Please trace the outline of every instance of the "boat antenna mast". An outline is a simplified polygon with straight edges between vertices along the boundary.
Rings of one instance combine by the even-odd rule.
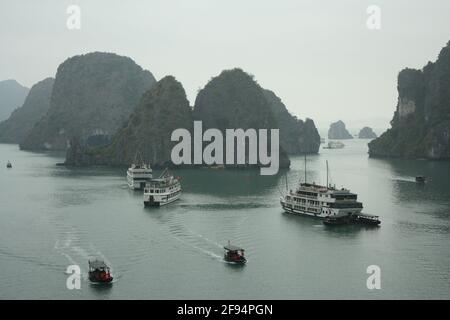
[[[328,191],[329,185],[329,173],[328,160],[326,160],[326,171],[327,169],[326,176],[326,187]]]
[[[143,159],[142,155],[138,149],[135,154],[134,163],[137,164],[142,164],[144,163],[144,159]]]
[[[307,160],[306,153],[305,151],[304,158],[304,175],[305,185],[307,182],[307,174],[306,170],[307,166],[306,162]]]

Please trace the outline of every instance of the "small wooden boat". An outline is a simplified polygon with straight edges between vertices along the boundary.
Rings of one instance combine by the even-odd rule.
[[[234,263],[239,264],[245,264],[247,261],[244,255],[244,249],[230,244],[230,242],[223,248],[225,249],[224,258],[225,261]]]
[[[324,218],[323,223],[325,225],[331,226],[340,225],[357,225],[378,226],[381,222],[378,216],[360,213],[359,214],[355,214],[348,216],[328,216]]]
[[[354,224],[358,224],[374,226],[378,226],[381,222],[378,216],[374,215],[360,213],[360,214],[353,215],[351,218],[351,223]]]
[[[98,283],[108,283],[112,282],[113,278],[111,274],[110,269],[104,262],[104,261],[99,260],[95,260],[93,261],[89,261],[89,279],[91,282]]]
[[[345,144],[339,141],[329,141],[327,145],[322,148],[325,149],[341,149],[345,147]]]
[[[8,161],[6,167],[8,168],[12,168],[12,165],[10,161]]]
[[[426,183],[426,177],[424,176],[416,176],[415,179],[416,183]]]

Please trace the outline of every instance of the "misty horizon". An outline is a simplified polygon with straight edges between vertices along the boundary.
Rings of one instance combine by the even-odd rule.
[[[58,65],[70,57],[95,51],[110,52],[129,57],[143,68],[150,71],[158,80],[167,75],[173,75],[183,84],[190,104],[194,104],[197,91],[223,70],[238,67],[253,75],[261,86],[275,92],[282,100],[292,114],[302,119],[312,118],[322,133],[334,121],[343,120],[351,131],[369,125],[379,134],[388,127],[397,103],[397,75],[404,67],[419,69],[429,61],[433,61],[449,39],[450,22],[445,15],[450,4],[444,1],[434,2],[432,7],[422,0],[411,7],[406,1],[377,1],[381,11],[381,30],[369,30],[366,25],[368,16],[366,9],[372,2],[343,1],[338,3],[316,4],[312,1],[272,3],[251,1],[244,4],[237,2],[226,3],[197,1],[187,4],[180,1],[165,3],[161,1],[143,2],[127,6],[118,2],[46,1],[32,6],[11,1],[2,1],[0,13],[1,35],[4,43],[11,43],[0,52],[0,80],[12,79],[29,88],[42,79],[55,76]],[[81,30],[70,30],[66,27],[67,7],[73,3],[81,8]]]

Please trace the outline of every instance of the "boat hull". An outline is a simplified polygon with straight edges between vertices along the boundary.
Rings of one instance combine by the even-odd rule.
[[[241,257],[240,259],[231,259],[226,256],[224,257],[224,261],[225,261],[229,263],[238,264],[246,264],[247,260],[245,257]]]
[[[381,222],[377,219],[372,219],[366,218],[359,216],[354,216],[342,217],[338,218],[329,216],[331,217],[328,217],[323,220],[323,224],[327,226],[351,225],[375,226],[379,226]]]
[[[114,278],[111,276],[108,278],[104,279],[100,279],[96,277],[93,273],[89,273],[89,278],[90,282],[95,283],[102,283],[107,284],[112,282]]]
[[[168,199],[166,198],[165,200],[163,197],[155,198],[154,196],[150,196],[144,195],[144,206],[147,207],[160,207],[171,203],[174,202],[180,198],[181,194],[181,193],[178,194]]]

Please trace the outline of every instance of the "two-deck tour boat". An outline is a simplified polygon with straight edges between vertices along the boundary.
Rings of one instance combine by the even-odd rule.
[[[327,164],[327,186],[323,186],[313,183],[308,183],[306,177],[306,156],[305,159],[305,182],[299,184],[298,188],[295,190],[291,190],[285,195],[281,197],[280,202],[282,207],[286,212],[290,213],[306,215],[322,218],[329,216],[344,216],[353,215],[361,213],[363,207],[362,203],[357,201],[357,195],[344,188],[338,189],[328,184],[328,161]]]
[[[175,177],[169,173],[168,169],[165,169],[159,178],[152,179],[147,182],[145,186],[144,193],[144,206],[162,206],[173,202],[179,199],[181,195],[182,188],[179,179]]]
[[[247,261],[244,255],[244,249],[240,247],[232,245],[231,245],[229,241],[228,243],[224,248],[225,251],[224,256],[224,260],[228,262],[239,264],[245,264]]]
[[[111,276],[110,268],[106,265],[104,261],[99,260],[95,260],[93,261],[89,261],[89,279],[91,282],[98,283],[108,283],[112,282],[113,278],[112,274]]]
[[[145,163],[138,152],[135,157],[135,161],[127,171],[127,180],[129,187],[133,190],[143,190],[145,186],[146,182],[152,179],[152,170],[149,164]]]
[[[328,225],[349,223],[354,224],[374,224],[378,225],[380,222],[377,216],[373,216],[361,213],[363,207],[363,203],[357,201],[357,194],[350,192],[350,190],[344,188],[338,189],[328,183],[328,162],[326,162],[327,168],[327,185],[323,186],[313,183],[308,183],[306,175],[306,155],[305,158],[305,182],[300,184],[295,191],[291,190],[285,195],[280,198],[280,203],[285,212],[289,213],[305,215],[321,218],[327,218],[326,222]]]

